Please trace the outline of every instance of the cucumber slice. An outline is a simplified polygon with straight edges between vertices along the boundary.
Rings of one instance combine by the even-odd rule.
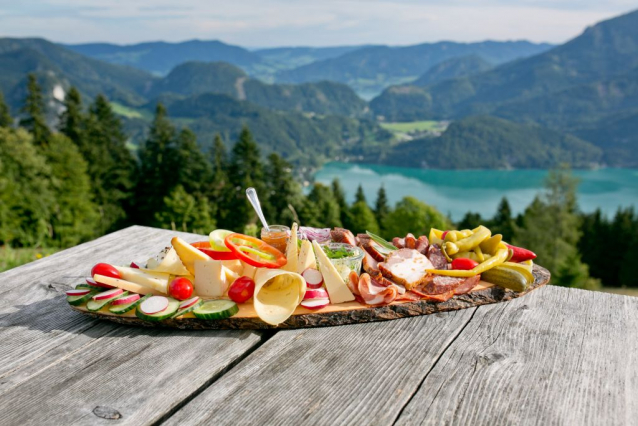
[[[96,289],[96,287],[85,283],[83,283],[75,286],[75,289]]]
[[[228,318],[236,314],[239,310],[237,305],[235,302],[228,300],[211,300],[213,301],[208,301],[198,306],[199,307],[192,312],[196,317],[202,319],[208,319],[215,320]]]
[[[176,318],[185,314],[192,312],[201,305],[202,301],[201,300],[199,301],[193,305],[184,309],[178,310],[172,317],[172,318]]]
[[[131,303],[123,305],[115,305],[110,307],[109,310],[112,313],[120,315],[128,312],[134,309],[135,308],[142,302],[148,298],[152,296],[149,294],[143,296],[139,299]]]
[[[75,306],[80,305],[88,301],[96,294],[98,294],[98,291],[92,291],[87,294],[78,296],[67,296],[66,300],[70,305],[74,305]]]
[[[115,300],[120,297],[127,295],[128,293],[126,290],[125,292],[116,296],[112,297],[108,299],[98,300],[90,300],[87,304],[87,310],[91,311],[92,312],[98,311],[108,304],[114,300]]]
[[[139,307],[136,310],[136,316],[141,319],[149,321],[161,321],[172,317],[177,311],[179,307],[180,301],[169,297],[168,299],[169,301],[168,307],[163,311],[153,314],[147,314],[143,313]]]

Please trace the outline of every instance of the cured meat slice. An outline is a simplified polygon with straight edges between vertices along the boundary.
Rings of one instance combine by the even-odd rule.
[[[359,277],[355,271],[351,271],[346,282],[346,284],[352,293],[357,296],[360,296],[359,287]]]
[[[335,227],[334,229],[329,232],[333,241],[336,242],[349,244],[355,246],[356,242],[355,238],[351,231],[347,230],[347,229]]]
[[[440,247],[436,244],[433,244],[428,247],[427,257],[433,265],[435,269],[447,269],[447,264],[448,264],[447,260]]]
[[[420,252],[422,254],[426,255],[429,247],[429,241],[427,237],[425,236],[420,236],[417,240],[416,246],[416,250]]]
[[[427,269],[433,269],[434,267],[428,258],[415,250],[406,248],[394,251],[388,257],[385,262],[379,264],[378,266],[383,276],[396,283],[404,286],[408,291],[420,284],[425,283],[428,279]]]
[[[382,262],[385,260],[385,256],[375,247],[378,244],[371,240],[366,241],[368,242],[362,242],[360,245],[361,249],[362,248],[368,253],[372,256],[372,258],[378,262]]]
[[[417,240],[413,234],[409,233],[408,233],[405,238],[405,247],[411,249],[416,249],[416,246]]]
[[[479,283],[480,279],[480,275],[476,275],[476,276],[468,278],[454,290],[454,294],[457,295],[464,294],[469,292]]]
[[[359,293],[367,305],[375,305],[388,304],[395,300],[398,294],[397,286],[391,286],[385,287],[380,285],[373,280],[372,279],[369,274],[365,273],[360,276],[358,286]]]
[[[393,285],[399,286],[403,288],[405,291],[405,287],[399,284],[397,284],[389,280],[383,276],[381,272],[377,269],[377,270],[373,271],[369,274],[374,281],[378,284],[382,286],[387,287]]]
[[[362,260],[362,266],[365,272],[372,273],[376,271],[377,273],[378,271],[378,263],[364,248],[364,257]]]
[[[394,237],[392,241],[392,244],[396,247],[400,249],[406,247],[404,238]]]
[[[371,238],[366,234],[357,234],[356,238],[357,244],[357,245],[361,245],[362,243],[369,242]]]

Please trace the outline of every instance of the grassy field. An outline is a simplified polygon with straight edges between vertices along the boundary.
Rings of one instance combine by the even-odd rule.
[[[381,126],[387,130],[404,133],[417,132],[444,130],[442,126],[439,121],[426,120],[428,121],[403,122],[387,123],[380,123]]]
[[[138,118],[150,120],[152,117],[150,113],[144,110],[140,110],[125,106],[116,102],[111,102],[111,106],[114,112],[119,115],[129,118]]]
[[[0,272],[31,262],[50,255],[58,251],[57,249],[49,248],[13,248],[6,246],[0,246]]]

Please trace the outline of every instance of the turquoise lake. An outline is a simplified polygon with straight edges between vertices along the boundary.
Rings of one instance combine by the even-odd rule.
[[[373,204],[378,190],[381,185],[385,186],[390,203],[393,204],[405,196],[410,195],[436,207],[442,212],[450,215],[453,220],[460,220],[467,211],[479,212],[483,217],[492,217],[501,198],[507,197],[515,214],[521,212],[543,188],[544,180],[547,175],[547,170],[431,170],[359,164],[337,163],[328,163],[314,175],[316,181],[327,185],[335,178],[339,178],[346,191],[348,199],[352,202],[358,185],[362,185],[369,204]],[[580,179],[578,190],[578,201],[580,209],[585,212],[590,212],[600,207],[607,215],[613,215],[620,206],[636,206],[638,202],[638,170],[630,169],[600,169],[598,170],[577,170],[572,173]]]

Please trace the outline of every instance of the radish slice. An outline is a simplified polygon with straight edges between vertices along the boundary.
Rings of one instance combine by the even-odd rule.
[[[130,267],[136,269],[142,269],[141,263],[135,262],[131,262]]]
[[[308,288],[315,289],[320,288],[323,284],[323,277],[321,273],[317,270],[313,268],[308,268],[302,273],[302,277],[305,279]]]
[[[114,300],[111,304],[112,306],[121,305],[132,303],[140,299],[140,295],[138,294],[133,294]]]
[[[326,290],[322,288],[318,288],[320,289],[313,289],[307,290],[304,296],[304,300],[329,298],[328,294]]]
[[[109,290],[98,294],[94,296],[93,295],[93,300],[100,300],[109,299],[119,295],[125,292],[121,289],[117,288],[115,289]]]
[[[149,315],[155,314],[163,311],[167,308],[169,304],[169,300],[165,297],[161,296],[153,296],[143,302],[140,306],[141,311],[146,314]]]
[[[89,289],[74,289],[66,291],[66,295],[69,296],[80,296],[88,294],[91,290]]]
[[[185,309],[194,305],[200,300],[199,297],[196,296],[184,301],[180,304],[179,309]]]
[[[301,306],[305,307],[305,308],[313,310],[320,309],[328,305],[329,305],[330,301],[328,298],[321,298],[319,299],[315,299],[305,300],[301,302]]]
[[[87,285],[88,284],[94,286],[106,288],[113,288],[112,286],[98,282],[97,282],[92,278],[88,277],[90,278],[86,278]]]

